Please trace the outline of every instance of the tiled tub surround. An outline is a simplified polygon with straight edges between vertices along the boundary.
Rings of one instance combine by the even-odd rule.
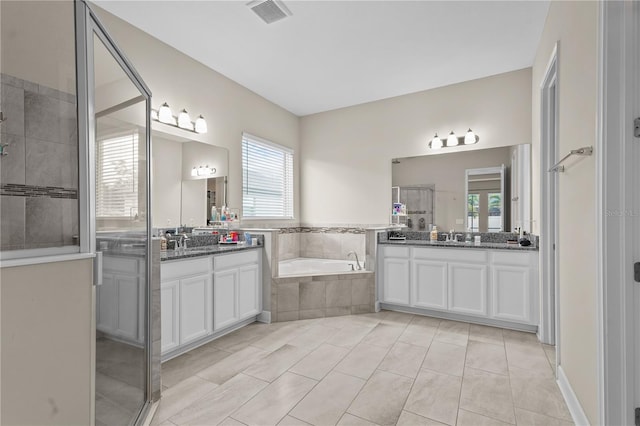
[[[281,228],[278,238],[278,250],[279,260],[286,260],[300,257],[307,258],[338,259],[342,260],[347,258],[349,252],[355,251],[363,263],[365,258],[365,229],[361,227],[291,227]]]
[[[273,278],[271,292],[271,322],[276,322],[338,316],[373,312],[375,299],[375,277],[373,272],[353,272],[345,274],[327,274],[323,275]]]
[[[0,158],[0,250],[12,250],[77,245],[79,207],[77,198],[78,182],[78,145],[75,95],[63,92],[4,74],[0,74],[0,107],[6,119],[0,126],[0,144],[8,144],[5,151],[9,154]]]

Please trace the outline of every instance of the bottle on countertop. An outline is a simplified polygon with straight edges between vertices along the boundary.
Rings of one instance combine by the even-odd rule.
[[[434,225],[432,228],[430,235],[430,238],[431,242],[435,242],[438,241],[438,231],[436,226]]]
[[[163,236],[162,236],[160,240],[160,250],[163,251],[167,251],[167,238]]]
[[[220,221],[225,221],[227,220],[226,207],[224,204],[221,209],[220,217]]]
[[[216,222],[217,220],[217,210],[215,205],[212,205],[211,209],[210,218],[211,222]]]

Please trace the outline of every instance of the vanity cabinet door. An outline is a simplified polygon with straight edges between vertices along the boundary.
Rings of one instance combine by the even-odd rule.
[[[117,295],[118,319],[116,334],[124,339],[141,343],[144,341],[143,336],[138,336],[139,332],[139,318],[140,304],[139,298],[140,294],[139,289],[139,280],[137,276],[123,276],[115,275],[114,278]]]
[[[259,273],[259,268],[257,264],[241,267],[239,270],[238,306],[239,321],[259,314],[261,310],[260,307],[261,301]]]
[[[399,304],[409,305],[410,301],[409,264],[409,260],[400,258],[384,258],[383,262],[384,278],[384,286],[383,290],[384,294],[384,302]]]
[[[492,316],[495,318],[527,322],[531,322],[530,277],[530,269],[526,267],[495,265],[492,268]]]
[[[179,300],[180,280],[174,280],[172,281],[163,281],[161,285],[161,352],[165,353],[178,347],[180,343],[179,334]]]
[[[213,299],[214,303],[214,322],[213,320],[214,331],[217,331],[235,323],[239,320],[237,301],[239,274],[239,269],[235,268],[233,269],[223,270],[214,272],[214,295]]]
[[[411,296],[412,300],[411,306],[430,308],[443,309],[448,309],[447,302],[447,263],[415,259],[412,263],[412,272],[411,276],[412,286],[412,292]]]
[[[462,313],[486,316],[488,314],[487,309],[487,265],[480,265],[456,263],[448,263],[448,302],[449,310]]]
[[[212,306],[211,295],[212,279],[210,273],[180,280],[180,300],[179,304],[180,344],[183,345],[203,337],[211,333],[212,328],[211,311]]]
[[[96,287],[97,301],[97,329],[104,333],[110,334],[114,334],[117,327],[118,320],[117,303],[116,304],[117,296],[116,280],[113,274],[103,273],[102,285]]]

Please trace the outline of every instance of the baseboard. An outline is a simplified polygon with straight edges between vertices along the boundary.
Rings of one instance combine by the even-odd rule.
[[[263,323],[270,324],[271,322],[271,312],[269,311],[263,311],[257,316],[256,320]]]
[[[578,426],[588,426],[590,424],[586,415],[564,372],[561,366],[557,366],[557,382],[574,422]]]

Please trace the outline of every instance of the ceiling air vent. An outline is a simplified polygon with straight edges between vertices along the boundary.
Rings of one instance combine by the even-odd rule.
[[[270,24],[292,15],[288,8],[279,0],[255,0],[246,5],[259,16],[265,23]]]

